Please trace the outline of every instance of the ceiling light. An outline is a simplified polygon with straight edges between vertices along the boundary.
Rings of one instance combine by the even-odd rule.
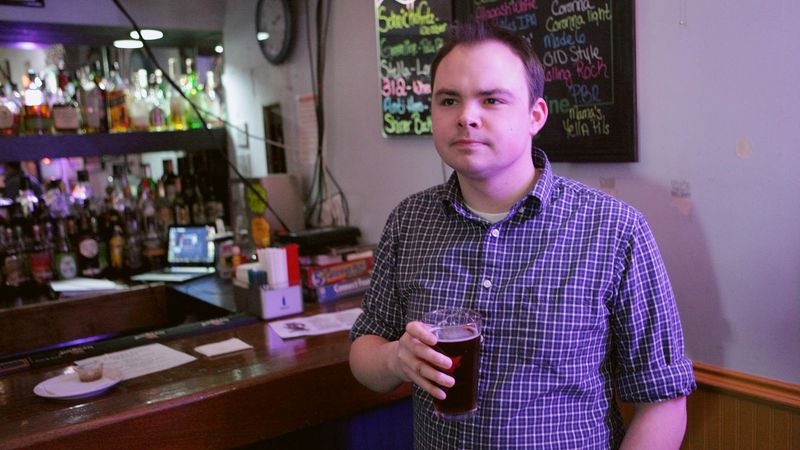
[[[117,40],[113,42],[114,47],[124,49],[132,49],[144,47],[142,41],[138,40]]]
[[[216,45],[214,51],[215,49],[215,52],[220,54],[223,53],[224,49],[222,45]]]
[[[258,32],[256,37],[258,41],[263,41],[268,39],[269,37],[269,33],[265,32]]]
[[[143,40],[155,40],[163,38],[163,32],[153,29],[141,29]],[[138,31],[134,30],[130,32],[130,37],[133,39],[139,39]]]

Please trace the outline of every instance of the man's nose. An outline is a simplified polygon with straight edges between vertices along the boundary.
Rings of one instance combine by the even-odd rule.
[[[480,121],[479,112],[478,108],[474,105],[473,105],[468,102],[462,103],[462,106],[458,121],[458,126],[466,128],[476,128],[480,126]]]

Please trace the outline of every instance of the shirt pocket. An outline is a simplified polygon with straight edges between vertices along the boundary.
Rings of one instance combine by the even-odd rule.
[[[608,317],[609,313],[604,301],[602,285],[597,278],[584,277],[567,271],[532,269],[525,272],[514,285],[518,308],[517,313],[520,323],[519,346],[527,362],[552,372],[563,372],[574,373],[577,367],[599,366],[605,356],[609,333]]]

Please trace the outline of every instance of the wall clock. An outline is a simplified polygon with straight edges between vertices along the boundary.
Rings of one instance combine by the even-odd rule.
[[[256,12],[256,36],[263,54],[266,59],[273,64],[281,64],[288,55],[292,41],[292,12],[289,0],[258,0]]]

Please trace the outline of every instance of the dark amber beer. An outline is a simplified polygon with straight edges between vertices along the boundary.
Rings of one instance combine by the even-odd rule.
[[[477,411],[477,392],[480,356],[480,334],[476,326],[466,325],[457,325],[431,330],[439,337],[435,349],[451,358],[452,364],[451,368],[445,371],[455,379],[455,383],[451,388],[443,388],[447,397],[443,400],[433,399],[436,414],[440,417],[449,420],[458,420],[470,417]]]
[[[454,378],[455,383],[451,388],[441,387],[446,393],[445,400],[433,399],[434,412],[436,416],[444,420],[452,421],[463,420],[474,416],[478,407],[477,399],[479,375],[481,336],[481,319],[479,314],[469,309],[455,307],[431,311],[423,315],[422,321],[437,338],[437,343],[433,348],[451,359],[451,368],[442,370]]]

